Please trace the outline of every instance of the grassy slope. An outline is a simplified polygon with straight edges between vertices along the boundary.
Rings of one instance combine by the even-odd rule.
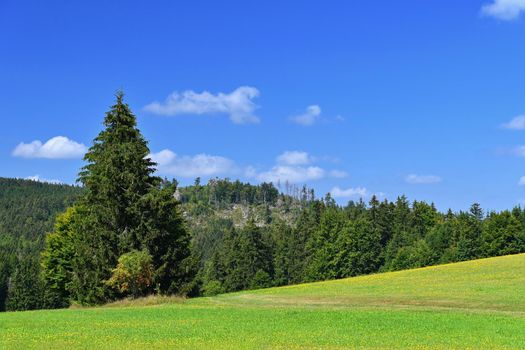
[[[154,306],[45,311],[0,314],[0,348],[172,348],[176,347],[199,348],[338,348],[398,349],[407,348],[430,349],[514,349],[525,348],[525,254],[511,256],[333,281],[223,295],[212,298],[201,298]]]

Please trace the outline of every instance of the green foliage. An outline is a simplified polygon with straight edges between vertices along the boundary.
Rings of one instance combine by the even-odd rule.
[[[218,282],[224,291],[235,291],[250,288],[259,288],[265,286],[270,286],[272,283],[271,275],[272,271],[272,257],[270,249],[268,245],[264,240],[260,228],[256,226],[254,221],[250,220],[247,226],[241,230],[236,230],[233,228],[226,232],[219,248],[205,268],[204,279],[204,290],[210,290],[210,283]]]
[[[202,292],[204,296],[212,296],[224,293],[224,290],[220,281],[215,280],[211,280],[206,282],[206,284],[204,284],[202,288]]]
[[[136,119],[127,105],[123,101],[123,93],[118,93],[116,103],[106,115],[104,122],[105,128],[95,139],[93,144],[84,157],[86,163],[79,175],[79,181],[85,186],[85,193],[81,199],[81,203],[86,209],[85,223],[78,233],[83,241],[82,248],[78,252],[78,262],[75,266],[77,275],[84,275],[81,282],[77,280],[73,285],[76,298],[82,303],[93,303],[102,302],[112,297],[112,293],[104,286],[103,281],[107,280],[120,255],[133,249],[140,248],[140,237],[146,234],[142,217],[143,197],[149,194],[150,190],[160,185],[160,179],[153,176],[154,164],[147,156],[149,152],[147,143],[136,126]],[[94,258],[94,262],[85,262]]]
[[[401,270],[421,267],[426,266],[431,264],[431,258],[432,252],[429,247],[425,240],[417,240],[413,245],[402,247],[399,249],[396,255],[392,260],[389,265],[392,270]]]
[[[19,259],[10,280],[8,287],[8,296],[6,302],[6,310],[32,310],[42,308],[42,285],[39,274],[39,262],[37,257],[28,255],[22,259]]]
[[[337,250],[335,257],[334,267],[337,278],[353,276],[377,272],[381,264],[381,235],[379,231],[375,229],[369,220],[364,216],[354,221],[348,221],[343,229],[336,242]]]
[[[147,250],[140,251],[134,250],[119,257],[117,267],[112,270],[111,278],[105,282],[108,286],[118,290],[124,296],[129,295],[135,298],[146,295],[149,291],[150,292],[154,282],[153,273],[153,261],[152,257]]]
[[[75,234],[74,225],[74,220],[79,220],[79,209],[74,206],[67,209],[66,212],[58,216],[56,220],[54,231],[46,236],[46,243],[44,252],[42,254],[42,276],[44,281],[45,291],[45,306],[49,308],[59,308],[69,306],[70,293],[69,292],[72,279],[73,268],[72,264],[75,254],[74,239],[73,235]]]
[[[338,240],[346,221],[346,217],[345,213],[339,210],[334,206],[330,206],[322,214],[318,228],[314,231],[309,243],[309,250],[313,252],[307,274],[307,280],[311,281],[333,279],[338,277],[339,273],[337,266],[337,256],[340,249]]]
[[[8,284],[11,279],[11,294],[16,292],[19,296],[11,296],[10,300],[17,300],[21,294],[29,296],[38,294],[40,286],[38,281],[33,284],[29,282],[31,279],[36,281],[39,268],[38,260],[44,244],[44,235],[52,229],[55,216],[73,202],[81,194],[81,189],[73,186],[49,184],[26,180],[0,178],[0,311],[5,310],[5,304],[8,297]],[[25,309],[29,306],[11,302],[10,308],[14,309],[19,304]],[[24,278],[23,274],[28,275],[28,283],[21,283]],[[42,303],[32,303],[31,309]],[[26,269],[26,274],[20,271]],[[27,292],[24,288],[28,288]]]
[[[237,286],[237,289],[246,289],[253,285],[258,272],[264,272],[268,275],[272,268],[271,263],[271,257],[269,249],[265,242],[263,240],[261,229],[255,225],[254,221],[250,220],[247,226],[240,232],[239,237],[237,260],[237,270],[235,271],[238,275],[239,280],[243,282]]]
[[[196,263],[190,255],[190,237],[181,214],[179,202],[173,197],[176,190],[176,184],[166,184],[161,188],[151,188],[149,193],[142,197],[138,205],[141,215],[141,219],[135,240],[131,247],[135,249],[146,249],[151,253],[154,269],[154,279],[160,292],[170,294],[186,294],[192,288],[190,285],[196,272]]]
[[[161,293],[190,293],[196,266],[189,249],[190,238],[183,221],[176,197],[176,183],[170,183],[152,175],[155,170],[153,162],[147,157],[149,153],[147,143],[136,126],[136,119],[127,105],[123,101],[123,93],[118,93],[116,103],[106,115],[104,122],[105,128],[95,139],[94,143],[85,156],[86,163],[79,175],[79,180],[85,187],[77,206],[81,211],[66,231],[59,224],[50,239],[50,243],[61,242],[57,245],[50,244],[44,255],[44,259],[66,256],[61,252],[72,248],[74,255],[64,258],[68,262],[58,264],[60,268],[55,268],[56,262],[49,263],[46,279],[52,285],[58,286],[64,297],[69,294],[70,298],[79,304],[98,304],[114,299],[129,291],[133,295],[144,291],[128,281],[128,290],[120,279],[124,275],[121,269],[114,270],[119,258],[130,259],[126,254],[132,251],[148,251],[151,257],[152,273],[156,290]],[[61,230],[70,232],[67,236]]]
[[[525,231],[523,228],[523,224],[518,220],[520,219],[508,211],[504,211],[500,213],[491,213],[483,223],[483,227],[481,236],[483,243],[483,254],[486,256],[494,256],[512,254],[522,252],[525,245]]]
[[[267,288],[272,286],[272,281],[270,276],[267,271],[261,270],[257,270],[257,271],[253,277],[250,284],[250,289],[254,289]]]
[[[194,203],[198,209],[194,210],[202,213],[211,207],[216,208],[223,208],[232,204],[243,204],[256,205],[260,204],[269,205],[275,205],[279,197],[279,192],[272,183],[263,183],[256,186],[241,182],[238,180],[232,182],[228,179],[212,179],[206,186],[202,186],[199,178],[197,178],[193,186],[189,186],[181,190],[181,203]]]

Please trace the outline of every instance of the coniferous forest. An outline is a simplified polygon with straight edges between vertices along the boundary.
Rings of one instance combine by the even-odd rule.
[[[155,177],[155,165],[150,159],[147,143],[137,127],[135,117],[119,92],[116,102],[104,118],[104,127],[85,156],[85,166],[79,171],[78,186],[56,185],[24,180],[0,179],[0,310],[20,310],[67,307],[72,304],[97,305],[123,298],[134,298],[151,294],[184,295],[188,297],[338,278],[525,252],[525,210],[519,207],[500,212],[486,212],[476,203],[468,211],[440,213],[431,202],[410,201],[402,195],[393,201],[372,198],[340,206],[328,195],[318,199],[312,190],[305,187],[266,183],[255,185],[224,179],[213,179],[204,184],[198,178],[192,186],[179,187],[177,181]]]

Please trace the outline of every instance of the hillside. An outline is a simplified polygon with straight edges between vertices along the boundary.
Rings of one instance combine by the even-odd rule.
[[[438,349],[518,349],[525,347],[525,254],[521,254],[431,267],[330,281],[222,295],[143,307],[114,307],[9,313],[0,314],[1,348],[172,348],[287,348]]]
[[[434,265],[525,252],[525,210],[519,207],[499,212],[484,212],[478,204],[473,204],[468,212],[440,212],[431,204],[416,201],[410,202],[403,195],[393,202],[372,197],[369,202],[350,202],[345,206],[338,206],[329,195],[322,199],[316,199],[312,190],[288,185],[282,188],[266,183],[255,185],[227,179],[211,179],[204,185],[197,178],[193,185],[178,188],[173,194],[180,202],[180,209],[191,240],[191,266],[192,276],[184,290],[188,296],[209,296],[245,290],[326,280]],[[44,234],[50,231],[57,213],[63,211],[83,191],[79,187],[45,184],[27,180],[1,179],[0,184],[0,294],[0,309],[17,310],[64,307],[76,299],[67,297],[71,290],[64,290],[60,302],[50,297],[49,288],[42,283],[40,254],[43,248]],[[101,303],[123,298],[126,294],[107,298]],[[174,183],[164,179],[162,186],[174,188]],[[154,292],[151,287],[144,295]]]
[[[80,193],[81,189],[73,186],[52,184],[19,179],[0,178],[0,311],[4,310],[8,281],[12,279],[17,270],[24,271],[35,270],[34,266],[40,264],[37,260],[43,247],[45,233],[51,231],[56,215],[73,203],[75,199]],[[35,289],[31,293],[36,293]]]
[[[49,307],[46,302],[40,302],[43,287],[38,276],[40,272],[40,255],[44,247],[45,234],[52,231],[55,218],[76,200],[84,190],[80,187],[46,183],[21,179],[0,178],[0,312],[6,309],[34,309]],[[272,219],[291,224],[297,219],[305,202],[288,195],[280,194],[276,188],[268,184],[252,185],[234,181],[214,179],[201,186],[197,180],[194,186],[180,187],[177,193],[181,202],[181,209],[194,243],[194,253],[201,261],[201,270],[204,263],[217,248],[223,234],[232,227],[241,228],[252,218],[258,227],[265,227]],[[16,291],[16,303],[8,303],[13,292]]]

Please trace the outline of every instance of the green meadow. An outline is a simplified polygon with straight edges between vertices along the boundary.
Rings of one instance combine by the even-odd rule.
[[[331,281],[221,295],[214,297],[183,300],[153,297],[131,302],[121,302],[103,307],[46,311],[10,312],[0,314],[0,349],[161,349],[170,348],[207,349],[301,349],[308,348],[333,349],[525,349],[525,254],[509,256]]]

